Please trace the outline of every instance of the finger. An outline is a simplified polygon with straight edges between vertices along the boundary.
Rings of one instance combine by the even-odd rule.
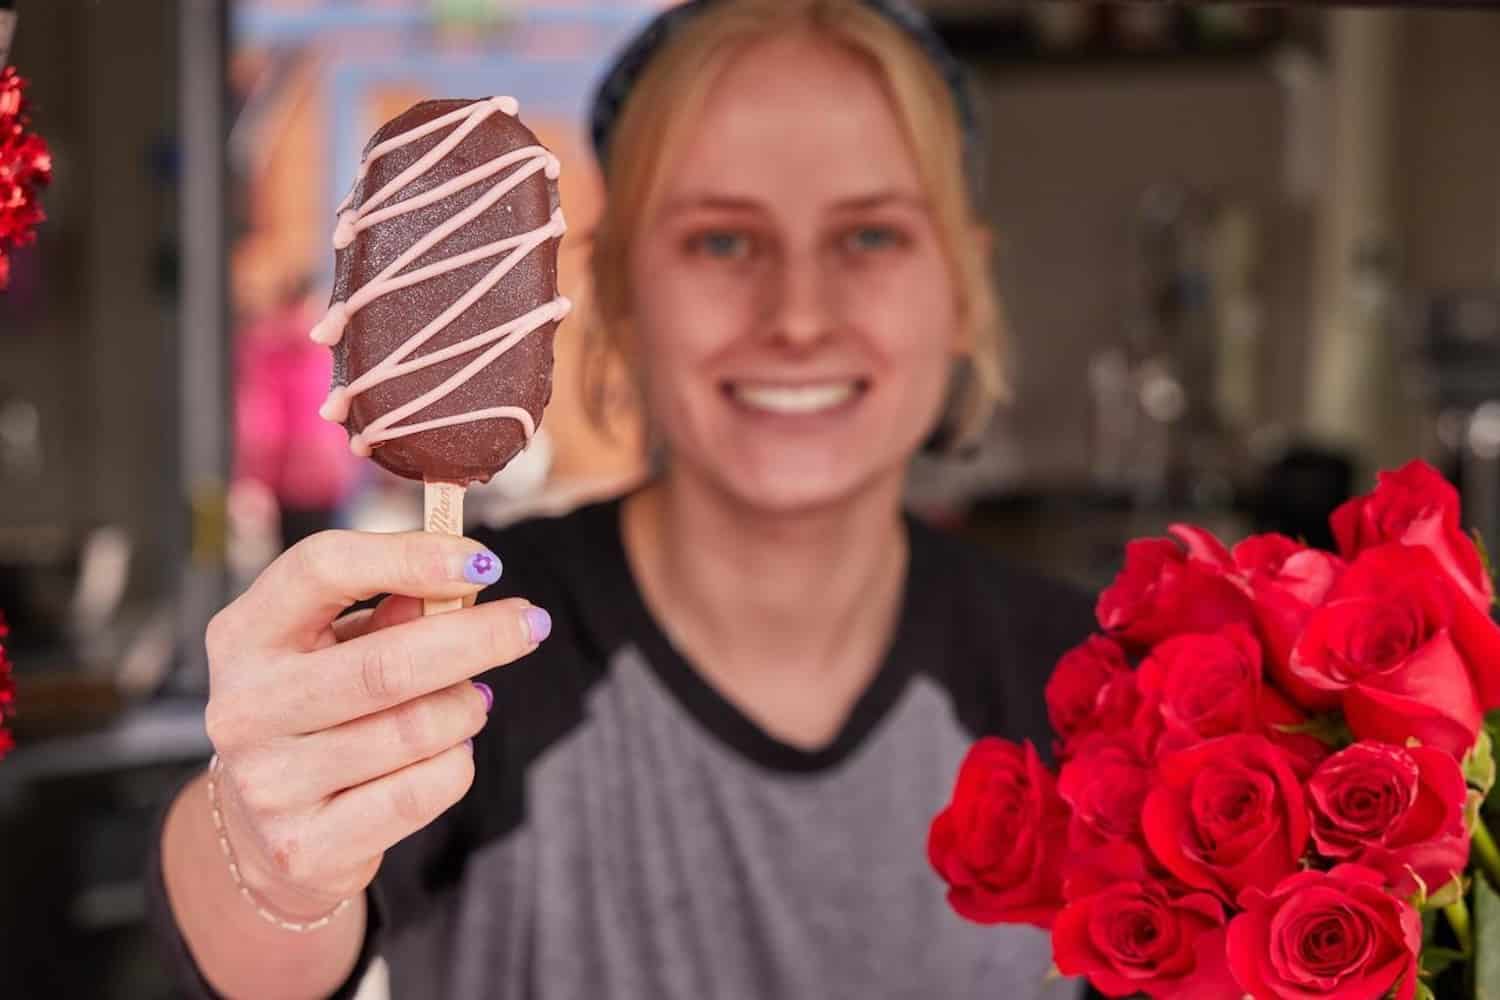
[[[493,667],[508,664],[534,650],[550,631],[550,620],[545,611],[517,598],[410,621],[313,653],[287,656],[268,662],[243,691],[235,692],[238,700],[254,705],[259,722],[273,735],[298,735],[312,733],[381,711],[450,686]]]
[[[462,799],[474,782],[474,757],[466,746],[458,746],[389,774],[336,795],[314,816],[313,827],[318,841],[335,846],[339,857],[375,857],[429,824]]]
[[[500,577],[500,560],[474,541],[462,537],[423,532],[387,534],[329,530],[304,539],[270,564],[241,599],[244,611],[233,618],[255,628],[259,637],[288,640],[304,649],[315,648],[317,636],[350,604],[385,592],[420,598],[455,599],[472,594]]]
[[[376,608],[363,610],[345,615],[331,624],[337,642],[345,642],[366,634],[416,619],[422,615],[422,603],[420,599],[399,595],[390,595],[380,602]]]
[[[484,727],[490,702],[471,681],[464,681],[439,691],[374,714],[332,728],[297,738],[279,749],[276,770],[262,780],[276,782],[278,801],[285,807],[301,807],[319,803],[340,792],[370,782],[455,747],[476,735]]]

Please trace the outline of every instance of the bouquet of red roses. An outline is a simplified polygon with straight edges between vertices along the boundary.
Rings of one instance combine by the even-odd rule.
[[[1431,466],[1414,461],[1332,514],[1337,555],[1276,535],[1253,536],[1230,549],[1201,529],[1176,524],[1171,538],[1131,541],[1122,571],[1096,604],[1100,631],[1060,659],[1045,692],[1060,770],[1050,771],[1035,747],[986,737],[972,747],[960,768],[952,801],[933,821],[927,851],[957,913],[982,923],[1029,923],[1050,929],[1055,967],[1113,997],[1398,1000],[1500,988],[1500,852],[1486,826],[1483,805],[1496,777],[1489,722],[1500,723],[1500,630],[1489,615],[1495,592],[1481,548],[1461,530],[1458,494]]]

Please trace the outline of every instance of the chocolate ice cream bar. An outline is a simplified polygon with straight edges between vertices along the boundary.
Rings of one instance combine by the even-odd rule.
[[[559,162],[518,118],[515,99],[500,97],[476,101],[440,100],[421,102],[380,128],[367,146],[358,177],[339,211],[334,237],[336,272],[331,307],[311,336],[335,349],[334,386],[320,413],[347,426],[353,451],[406,478],[460,485],[486,481],[523,449],[535,431],[551,392],[553,334],[571,304],[557,293],[557,251],[565,226],[558,199]]]

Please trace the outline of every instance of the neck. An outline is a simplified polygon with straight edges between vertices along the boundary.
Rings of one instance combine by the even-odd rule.
[[[851,500],[817,510],[789,514],[758,512],[683,472],[672,472],[634,496],[625,509],[626,546],[649,605],[671,637],[700,670],[734,686],[737,677],[862,676],[873,673],[887,645],[899,610],[907,558],[907,540],[900,512],[900,479],[868,490]]]

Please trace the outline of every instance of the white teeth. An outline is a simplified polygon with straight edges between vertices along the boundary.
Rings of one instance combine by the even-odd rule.
[[[856,382],[844,382],[794,386],[732,384],[731,390],[737,401],[755,408],[778,414],[809,414],[831,409],[845,402],[853,396],[856,390]]]

